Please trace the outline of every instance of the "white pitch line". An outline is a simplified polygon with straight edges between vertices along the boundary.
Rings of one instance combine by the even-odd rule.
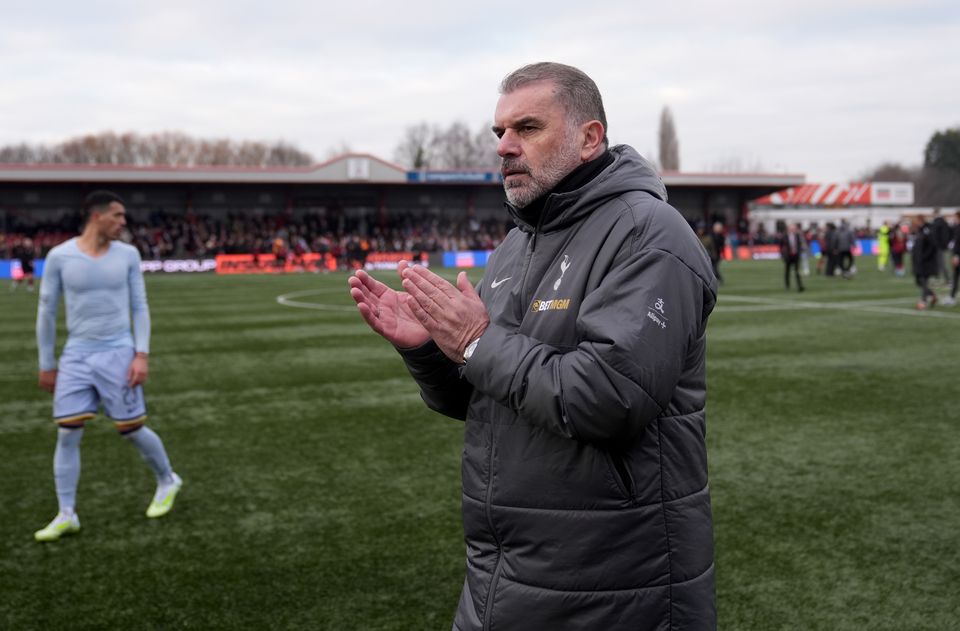
[[[334,305],[319,303],[313,303],[291,300],[291,298],[298,297],[336,293],[346,293],[347,290],[341,290],[329,288],[293,292],[276,297],[276,302],[284,306],[299,308],[315,309],[315,310],[351,312],[356,311],[356,307],[340,305]]]
[[[319,303],[311,303],[292,300],[290,298],[328,294],[344,294],[349,292],[349,288],[340,289],[334,288],[320,288],[287,293],[276,297],[276,302],[284,306],[299,308],[304,308],[329,311],[335,311],[352,312],[357,310],[355,306],[334,305]],[[446,278],[449,274],[440,274],[450,282],[455,283],[455,277],[453,280]]]
[[[774,311],[779,310],[808,309],[856,311],[894,315],[903,315],[919,317],[929,317],[953,319],[960,319],[960,313],[947,312],[942,310],[928,310],[920,311],[908,308],[885,307],[880,305],[902,304],[902,300],[886,300],[839,302],[830,303],[826,302],[798,301],[783,300],[768,298],[728,295],[721,294],[717,310],[723,312]],[[754,306],[736,306],[726,307],[722,305],[723,300],[754,303]]]
[[[960,313],[948,312],[941,310],[932,310],[918,311],[913,309],[884,306],[902,304],[903,299],[891,299],[864,301],[832,302],[794,301],[771,298],[755,297],[721,294],[716,312],[755,312],[806,309],[853,311],[921,317],[929,317],[953,319],[960,319]],[[292,292],[276,297],[276,302],[284,306],[328,311],[351,312],[356,310],[355,306],[334,305],[291,300],[294,298],[335,293],[339,294],[342,290],[330,288]],[[751,305],[725,306],[724,301],[754,303]]]

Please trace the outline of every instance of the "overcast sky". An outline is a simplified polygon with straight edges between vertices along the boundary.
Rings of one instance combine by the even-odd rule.
[[[960,126],[960,1],[854,0],[595,2],[550,0],[464,2],[415,0],[396,2],[289,0],[121,2],[5,2],[0,14],[0,143],[54,143],[78,135],[109,130],[145,133],[175,130],[198,136],[290,142],[321,160],[342,145],[391,160],[405,128],[422,121],[447,125],[458,119],[477,129],[491,121],[500,78],[522,64],[549,59],[575,65],[594,78],[604,97],[612,143],[627,143],[655,159],[658,119],[663,105],[671,106],[678,130],[682,171],[709,171],[739,163],[742,167],[805,174],[809,181],[847,181],[883,161],[919,165],[926,142],[935,130]]]

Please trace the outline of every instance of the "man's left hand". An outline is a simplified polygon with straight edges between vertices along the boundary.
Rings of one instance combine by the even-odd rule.
[[[133,388],[144,383],[147,379],[149,370],[148,365],[147,355],[143,353],[137,353],[128,370],[127,381],[129,387]]]
[[[403,272],[403,287],[413,299],[410,305],[415,315],[444,354],[456,363],[463,363],[463,351],[471,342],[481,336],[489,324],[489,317],[485,307],[463,271],[458,275],[456,287],[424,267],[417,265],[406,268]]]

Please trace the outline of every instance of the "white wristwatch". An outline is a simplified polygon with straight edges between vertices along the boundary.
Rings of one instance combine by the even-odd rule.
[[[480,338],[479,337],[474,340],[468,344],[464,351],[463,356],[464,363],[466,363],[472,356],[478,344]]]

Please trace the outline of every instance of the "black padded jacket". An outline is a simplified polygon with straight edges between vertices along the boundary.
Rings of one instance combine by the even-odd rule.
[[[614,160],[581,189],[548,196],[537,225],[529,225],[509,204],[517,225],[492,255],[478,290],[492,320],[470,360],[462,368],[444,357],[433,342],[401,353],[429,408],[465,421],[462,469],[462,509],[467,553],[465,581],[453,628],[461,631],[707,629],[716,628],[712,528],[705,441],[705,368],[707,319],[716,301],[716,282],[708,256],[686,220],[666,202],[665,187],[651,166],[629,146],[611,147]]]

